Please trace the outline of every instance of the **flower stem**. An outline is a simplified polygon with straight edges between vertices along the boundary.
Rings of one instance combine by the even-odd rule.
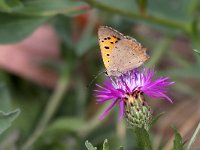
[[[141,20],[160,25],[170,28],[178,29],[186,33],[190,33],[191,32],[191,28],[192,24],[185,24],[179,21],[171,20],[150,15],[144,15],[137,13],[133,13],[135,12],[120,9],[112,7],[112,6],[107,5],[103,4],[104,3],[99,1],[93,0],[84,0],[87,2],[91,5],[96,7],[99,8],[103,9],[107,11],[112,12],[125,16],[136,19]]]
[[[67,89],[69,85],[69,77],[64,76],[62,75],[59,80],[57,84],[56,88],[53,94],[50,98],[45,110],[37,126],[32,134],[25,143],[22,147],[22,150],[26,150],[30,149],[30,148],[40,136],[48,123],[51,119],[53,115],[54,115],[62,100],[62,98]]]
[[[143,150],[152,150],[152,147],[151,142],[149,137],[149,133],[143,128],[135,127],[133,130],[134,134],[135,133],[138,143],[138,147]]]

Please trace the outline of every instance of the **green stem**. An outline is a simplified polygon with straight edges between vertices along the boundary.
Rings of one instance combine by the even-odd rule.
[[[22,150],[26,150],[30,149],[30,148],[40,136],[48,123],[51,119],[53,115],[54,115],[62,100],[62,98],[68,87],[69,83],[69,77],[63,76],[61,76],[57,84],[57,86],[53,94],[50,98],[45,110],[35,130],[22,147]]]
[[[122,15],[132,18],[140,20],[148,21],[148,22],[156,24],[159,24],[166,27],[171,28],[177,29],[181,30],[186,33],[190,33],[191,31],[191,24],[184,25],[183,23],[173,20],[166,19],[164,18],[160,18],[156,16],[146,15],[142,15],[138,13],[133,13],[135,12],[120,9],[116,8],[115,8],[111,6],[106,5],[101,2],[94,0],[84,0],[87,2],[91,5],[96,7],[107,11],[116,13]]]
[[[189,142],[186,150],[190,150],[192,145],[194,142],[196,138],[200,131],[200,123],[199,123],[196,129]]]
[[[149,133],[143,128],[141,128],[135,127],[133,130],[136,136],[138,143],[138,148],[142,150],[152,150],[151,142],[149,137]]]

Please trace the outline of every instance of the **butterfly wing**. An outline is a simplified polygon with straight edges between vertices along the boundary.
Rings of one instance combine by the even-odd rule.
[[[110,70],[110,64],[109,66],[110,61],[110,57],[113,49],[116,43],[120,40],[124,38],[124,36],[122,34],[115,30],[109,27],[105,26],[101,26],[98,30],[99,42],[100,47],[103,61],[105,66],[108,71]]]
[[[113,49],[112,54],[110,58],[110,68],[112,68],[110,75],[118,76],[125,72],[138,67],[144,63],[149,57],[146,53],[146,48],[143,48],[141,44],[134,39],[130,37],[126,37],[126,38],[121,40],[116,43]]]

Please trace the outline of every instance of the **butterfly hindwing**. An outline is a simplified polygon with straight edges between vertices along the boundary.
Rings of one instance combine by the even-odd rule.
[[[113,71],[112,75],[120,75],[120,74],[130,70],[138,67],[146,61],[149,57],[146,53],[146,48],[143,48],[142,45],[135,40],[127,38],[122,40],[121,40],[114,46],[112,54],[110,60],[110,69],[111,67]]]

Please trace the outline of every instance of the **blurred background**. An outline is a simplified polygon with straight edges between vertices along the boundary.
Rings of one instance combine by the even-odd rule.
[[[169,89],[169,95],[175,103],[171,104],[165,100],[155,100],[147,98],[148,103],[150,104],[155,115],[164,112],[165,113],[158,121],[151,131],[151,138],[153,145],[153,149],[163,149],[168,150],[172,148],[173,140],[173,132],[172,125],[176,125],[185,142],[189,139],[194,131],[200,119],[200,54],[200,4],[200,0],[94,0],[87,0],[83,1],[75,0],[0,0],[0,97],[0,110],[7,112],[20,107],[21,112],[17,119],[13,121],[12,126],[0,136],[0,150],[15,150],[19,149],[26,150],[30,149],[39,150],[81,150],[86,149],[84,144],[87,139],[100,149],[104,138],[108,138],[111,149],[116,149],[122,144],[126,150],[134,149],[136,144],[135,139],[130,130],[126,126],[125,122],[119,122],[119,113],[117,107],[109,113],[103,121],[99,121],[98,118],[108,104],[97,105],[93,93],[95,86],[95,82],[101,84],[106,77],[103,73],[88,89],[87,86],[96,75],[105,69],[101,57],[98,41],[97,30],[100,25],[107,25],[119,31],[124,34],[135,38],[145,47],[151,58],[145,63],[145,67],[153,67],[156,71],[158,76],[169,76],[175,83]],[[197,148],[200,144],[200,138],[199,136],[193,146]]]

